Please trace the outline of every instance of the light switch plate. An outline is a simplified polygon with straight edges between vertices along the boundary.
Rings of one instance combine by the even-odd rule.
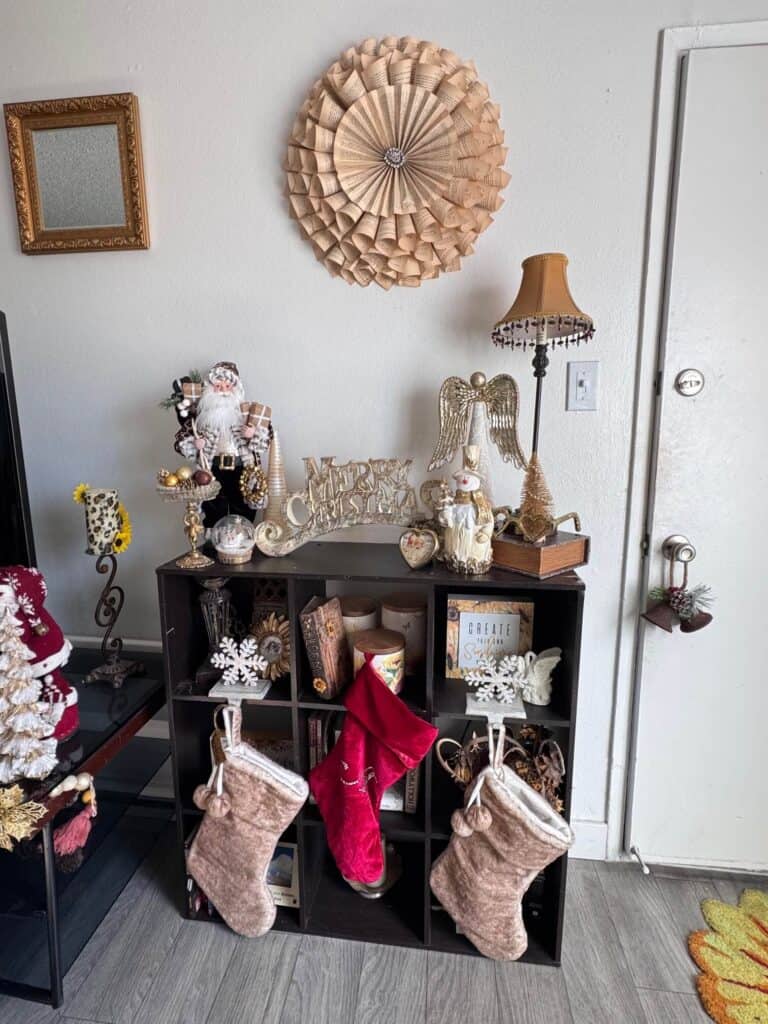
[[[599,361],[580,361],[567,363],[567,386],[566,407],[567,411],[596,411],[598,407]]]

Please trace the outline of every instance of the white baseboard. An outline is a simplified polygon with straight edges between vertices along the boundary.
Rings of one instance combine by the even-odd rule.
[[[607,837],[608,830],[606,822],[602,822],[587,820],[575,820],[570,823],[575,835],[575,842],[569,853],[571,857],[578,859],[598,860],[602,861],[606,859]]]
[[[158,640],[154,640],[137,638],[123,638],[124,649],[127,651],[162,651],[162,642]],[[68,638],[74,647],[93,649],[100,648],[102,641],[102,637],[68,634]]]
[[[762,862],[710,860],[706,858],[663,856],[648,858],[647,862],[650,867],[661,869],[668,867],[685,871],[718,874],[756,875],[763,879],[768,873],[768,863]]]

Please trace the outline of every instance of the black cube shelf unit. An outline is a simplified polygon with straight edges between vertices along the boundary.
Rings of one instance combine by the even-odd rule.
[[[207,654],[207,639],[198,600],[203,578],[225,577],[241,620],[249,623],[254,584],[271,580],[284,595],[292,632],[291,675],[274,683],[264,699],[243,704],[244,730],[278,730],[293,737],[294,767],[305,776],[308,771],[308,717],[317,710],[344,710],[340,701],[322,701],[312,689],[312,678],[301,635],[299,614],[311,597],[351,592],[383,596],[388,592],[419,588],[427,599],[427,657],[424,675],[407,679],[401,696],[417,714],[434,723],[442,734],[460,738],[474,719],[465,713],[465,683],[445,677],[446,612],[448,595],[485,596],[535,602],[533,650],[561,646],[562,660],[555,673],[552,705],[544,707],[527,706],[528,722],[546,728],[561,746],[566,761],[565,817],[570,815],[574,733],[577,697],[584,584],[573,571],[544,581],[496,569],[480,577],[463,578],[437,565],[422,571],[409,571],[394,544],[309,543],[290,556],[279,558],[256,557],[241,567],[216,564],[202,571],[181,570],[172,561],[158,568],[158,576],[178,828],[180,873],[185,872],[184,845],[201,818],[191,799],[195,787],[206,780],[210,769],[209,739],[215,702],[195,680],[195,672]],[[382,829],[403,858],[403,878],[380,900],[368,901],[355,894],[342,880],[326,845],[324,826],[315,805],[308,803],[282,838],[298,845],[300,908],[279,908],[276,929],[472,955],[477,953],[438,904],[429,887],[430,865],[448,844],[451,812],[461,804],[461,792],[440,767],[432,750],[423,763],[417,813],[382,812]],[[522,960],[553,965],[560,962],[567,861],[565,856],[548,867],[532,885],[523,904],[530,945]],[[478,733],[483,732],[483,719],[476,718]]]

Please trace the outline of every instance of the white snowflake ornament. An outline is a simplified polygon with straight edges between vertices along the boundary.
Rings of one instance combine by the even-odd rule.
[[[476,688],[473,698],[480,703],[495,702],[502,704],[513,704],[518,700],[525,681],[525,657],[518,655],[508,655],[497,661],[494,657],[487,656],[479,659],[477,668],[466,673],[463,678],[469,686]]]
[[[247,686],[257,686],[263,678],[263,673],[268,669],[268,662],[258,653],[258,644],[255,638],[247,637],[239,642],[230,637],[224,637],[220,642],[218,651],[211,656],[211,662],[217,668],[223,669],[222,682],[234,686],[240,684]]]

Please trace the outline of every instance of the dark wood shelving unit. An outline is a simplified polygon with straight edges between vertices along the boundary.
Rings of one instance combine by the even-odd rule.
[[[312,678],[301,635],[299,613],[311,597],[338,594],[346,584],[360,592],[364,585],[377,598],[390,590],[421,589],[427,598],[427,656],[424,674],[407,680],[401,696],[415,713],[434,723],[443,735],[461,736],[468,726],[484,720],[464,713],[466,687],[461,681],[445,678],[446,608],[449,594],[534,601],[533,650],[559,645],[564,654],[555,674],[552,705],[542,708],[527,705],[528,723],[544,727],[560,744],[566,761],[565,818],[570,815],[574,728],[576,715],[584,584],[574,571],[542,582],[499,569],[471,579],[455,575],[439,565],[420,571],[409,571],[394,544],[310,543],[288,557],[274,559],[258,556],[244,566],[215,565],[200,571],[181,570],[172,561],[157,569],[178,828],[179,872],[185,872],[184,845],[201,818],[191,799],[195,787],[207,778],[210,768],[209,739],[215,702],[193,679],[208,650],[198,599],[204,578],[226,578],[241,619],[249,621],[253,582],[266,578],[285,586],[292,638],[291,675],[273,684],[265,698],[243,703],[244,729],[278,729],[293,738],[294,767],[303,775],[308,773],[307,719],[314,711],[344,710],[341,701],[322,701],[311,688]],[[403,877],[382,899],[368,902],[344,884],[328,849],[323,822],[315,805],[308,802],[282,838],[298,845],[300,908],[278,908],[277,929],[473,955],[479,955],[438,904],[429,887],[429,869],[450,839],[450,813],[461,804],[461,791],[443,772],[431,751],[423,762],[417,813],[381,812],[382,829],[403,860]],[[559,964],[568,857],[562,857],[536,878],[523,902],[530,943],[523,962]]]

